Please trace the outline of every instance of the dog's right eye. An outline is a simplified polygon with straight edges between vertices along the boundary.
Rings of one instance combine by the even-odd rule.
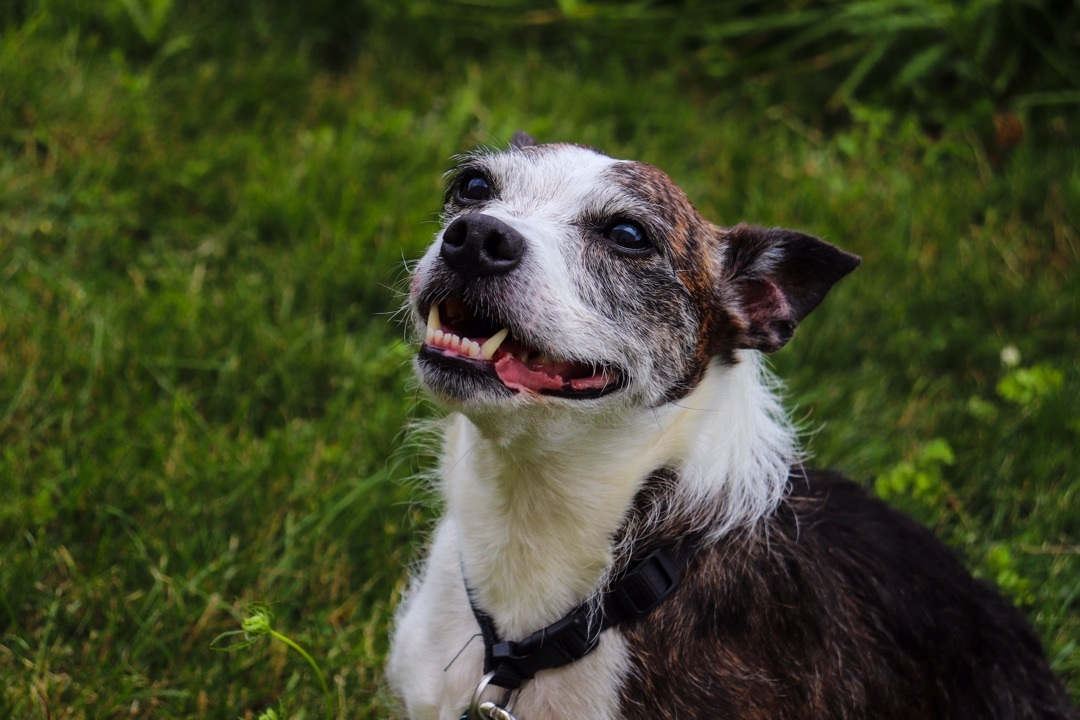
[[[645,253],[652,249],[651,241],[645,231],[635,223],[624,221],[620,221],[608,228],[604,234],[609,239],[621,250],[626,253],[637,254]]]
[[[487,200],[491,199],[493,193],[491,185],[487,179],[480,175],[473,175],[463,178],[458,187],[458,195],[461,200],[468,202],[474,202]]]

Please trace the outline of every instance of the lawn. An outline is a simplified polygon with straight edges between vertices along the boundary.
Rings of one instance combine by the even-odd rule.
[[[417,258],[437,227],[444,173],[457,153],[504,142],[520,127],[547,141],[567,140],[659,165],[680,183],[707,218],[800,228],[863,256],[863,262],[772,360],[817,464],[840,467],[931,527],[1028,614],[1075,699],[1080,697],[1080,192],[1077,87],[1007,85],[995,99],[951,91],[926,72],[911,92],[868,92],[913,77],[910,62],[887,84],[894,45],[872,66],[830,75],[799,56],[751,55],[753,32],[734,38],[756,67],[736,65],[717,50],[739,27],[614,9],[605,3],[434,4],[239,4],[155,0],[17,0],[0,21],[0,718],[255,718],[271,708],[282,718],[385,718],[393,712],[382,678],[389,621],[437,507],[420,476],[432,461],[410,426],[436,412],[410,381],[410,334],[399,313],[409,260]],[[273,627],[304,647],[322,669],[330,696],[305,658],[272,637],[226,652],[255,602],[270,607]]]

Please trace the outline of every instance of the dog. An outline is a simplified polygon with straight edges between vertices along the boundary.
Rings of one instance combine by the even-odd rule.
[[[388,665],[389,681],[412,720],[526,720],[700,718],[1078,718],[1027,622],[923,528],[836,473],[808,470],[762,357],[782,347],[835,283],[857,267],[861,259],[801,232],[744,225],[722,228],[703,220],[679,186],[657,168],[572,144],[541,144],[519,132],[506,150],[473,152],[449,175],[442,228],[412,274],[409,305],[421,338],[414,365],[423,387],[452,412],[444,421],[438,486],[446,505],[423,566],[397,613]]]

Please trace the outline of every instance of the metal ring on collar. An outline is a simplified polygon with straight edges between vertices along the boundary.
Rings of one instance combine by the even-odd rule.
[[[501,707],[490,701],[480,703],[480,710],[485,713],[488,720],[518,720],[506,709]]]
[[[488,713],[481,714],[480,703],[482,695],[487,689],[491,683],[495,675],[495,670],[484,675],[474,690],[468,713],[469,720],[491,720],[484,716]],[[505,693],[502,699],[501,706],[507,706],[514,691],[502,688]]]

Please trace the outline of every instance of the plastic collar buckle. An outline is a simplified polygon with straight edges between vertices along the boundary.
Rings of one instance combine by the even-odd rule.
[[[661,549],[656,549],[633,567],[612,587],[610,598],[617,604],[619,617],[611,619],[618,621],[640,618],[648,614],[674,591],[680,580],[680,568],[670,555]]]
[[[587,611],[583,605],[564,618],[518,642],[506,641],[495,643],[492,648],[491,657],[496,674],[491,683],[507,689],[517,689],[524,680],[533,678],[536,672],[544,669],[563,666],[583,657],[595,647],[599,638],[599,632],[590,633]]]

